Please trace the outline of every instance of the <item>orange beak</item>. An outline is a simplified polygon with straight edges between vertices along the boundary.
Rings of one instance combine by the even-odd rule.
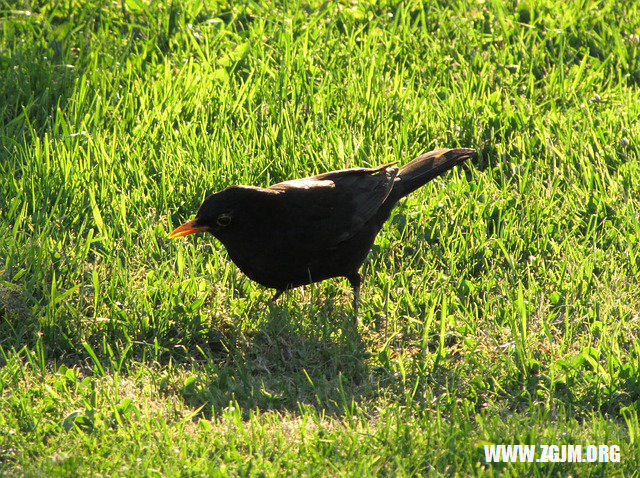
[[[169,238],[173,239],[185,236],[192,234],[202,232],[206,232],[207,228],[203,226],[195,226],[195,220],[192,220],[178,227],[169,234]]]

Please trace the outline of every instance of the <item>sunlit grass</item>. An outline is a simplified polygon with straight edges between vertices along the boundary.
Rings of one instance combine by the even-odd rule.
[[[169,4],[133,0],[124,2],[0,2],[0,475],[56,475],[301,474],[386,475],[446,474],[632,474],[639,468],[640,320],[640,211],[638,147],[640,135],[640,19],[637,2],[401,2],[246,4],[186,1]],[[209,236],[171,242],[166,233],[193,214],[206,194],[233,184],[261,185],[345,167],[407,161],[420,153],[440,146],[476,147],[478,157],[419,190],[400,205],[379,236],[365,267],[359,329],[352,326],[349,285],[339,279],[288,292],[276,305],[268,304],[272,292],[246,279],[228,259],[223,247]],[[621,464],[484,464],[483,443],[619,444]]]

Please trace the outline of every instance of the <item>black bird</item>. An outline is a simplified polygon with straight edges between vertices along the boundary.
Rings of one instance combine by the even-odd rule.
[[[222,242],[232,260],[250,279],[277,291],[272,300],[277,299],[285,290],[339,276],[346,277],[354,291],[354,313],[357,317],[361,276],[358,272],[374,242],[376,236],[399,200],[424,184],[474,155],[474,149],[459,148],[455,149],[438,149],[422,155],[400,168],[391,163],[373,168],[356,168],[334,171],[310,177],[282,182],[266,188],[247,186],[231,186],[206,198],[193,219],[172,231],[169,237],[176,238],[199,232],[209,232]]]

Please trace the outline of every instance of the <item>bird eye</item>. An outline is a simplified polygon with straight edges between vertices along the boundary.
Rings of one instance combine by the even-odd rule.
[[[231,221],[231,215],[229,214],[224,213],[219,215],[216,221],[217,225],[221,227],[225,227],[229,225]]]

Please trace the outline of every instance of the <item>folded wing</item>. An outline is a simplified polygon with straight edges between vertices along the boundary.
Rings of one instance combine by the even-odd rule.
[[[286,242],[298,247],[314,251],[332,248],[356,234],[376,213],[391,191],[398,169],[390,163],[373,169],[357,168],[330,172],[311,177],[279,183],[268,188],[273,194],[272,199],[277,216],[272,220],[282,225],[281,231],[286,231],[287,235]]]

